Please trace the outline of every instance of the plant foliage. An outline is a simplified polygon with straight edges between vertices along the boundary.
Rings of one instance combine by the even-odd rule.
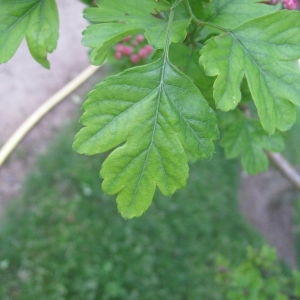
[[[102,64],[113,50],[114,45],[130,35],[143,34],[155,51],[145,65],[129,68],[120,74],[110,77],[98,85],[89,93],[81,120],[83,127],[75,137],[74,147],[77,151],[89,155],[111,151],[103,164],[100,174],[103,179],[103,190],[110,194],[117,194],[118,209],[123,216],[129,218],[140,215],[149,207],[157,186],[164,195],[169,196],[185,185],[189,170],[188,162],[212,156],[214,152],[214,142],[221,132],[221,143],[229,159],[240,155],[244,169],[252,173],[266,170],[268,163],[264,150],[281,151],[283,147],[281,132],[287,130],[294,124],[296,117],[296,108],[300,103],[300,73],[297,61],[300,57],[300,11],[281,10],[280,4],[270,5],[254,0],[211,0],[127,0],[84,1],[91,6],[85,10],[84,16],[91,23],[83,33],[83,43],[90,48],[90,59],[93,64]],[[57,36],[57,14],[54,0],[7,1],[0,0],[0,62],[7,61],[13,54],[24,36],[35,59],[47,67],[46,54],[55,48]],[[283,7],[290,8],[284,1]]]
[[[300,52],[300,37],[299,33],[300,23],[299,12],[281,11],[248,22],[236,28],[210,39],[201,50],[200,62],[204,65],[207,74],[211,76],[218,76],[214,84],[214,97],[217,108],[225,111],[233,109],[237,106],[241,99],[241,92],[240,87],[242,79],[246,79],[262,125],[267,132],[274,133],[275,129],[286,130],[295,122],[296,111],[294,105],[300,105],[300,84],[299,67],[297,62]]]
[[[234,266],[244,260],[244,250],[246,246],[260,247],[262,240],[248,225],[239,213],[237,204],[236,191],[238,184],[237,161],[226,161],[221,151],[217,151],[212,159],[199,161],[191,166],[190,177],[186,188],[177,192],[171,202],[159,194],[149,209],[150,213],[127,222],[118,215],[111,197],[105,195],[100,190],[95,166],[103,161],[104,155],[92,157],[78,156],[71,148],[73,135],[78,125],[62,129],[55,144],[50,143],[47,153],[40,157],[34,171],[27,175],[25,185],[17,199],[10,201],[6,216],[0,218],[0,300],[31,300],[151,300],[156,299],[171,300],[194,299],[224,300],[222,286],[213,279],[219,274],[214,265],[214,257],[221,255],[230,261]],[[218,189],[215,188],[215,182],[210,178],[218,178]]]
[[[30,51],[35,60],[45,67],[49,68],[49,63],[47,59],[47,54],[55,50],[58,37],[58,14],[55,0],[29,0],[25,1],[15,0],[0,0],[0,63],[6,62],[13,56],[23,39],[25,37]]]
[[[300,275],[299,271],[295,271],[290,274],[286,272],[286,274],[281,270],[275,250],[265,245],[258,251],[248,246],[246,259],[238,266],[232,266],[224,257],[220,256],[217,259],[217,268],[219,272],[217,279],[223,289],[224,299],[233,300],[239,300],[258,299],[265,300],[269,299],[282,300],[297,299],[300,297],[299,288],[299,283]]]

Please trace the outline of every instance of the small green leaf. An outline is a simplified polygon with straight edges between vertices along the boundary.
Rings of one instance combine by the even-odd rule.
[[[214,114],[200,92],[190,79],[182,73],[164,57],[154,63],[130,69],[120,74],[109,78],[100,84],[89,94],[88,99],[84,106],[85,112],[81,120],[84,127],[76,136],[74,146],[78,152],[91,155],[114,149],[104,163],[100,173],[103,178],[103,191],[109,194],[118,194],[117,201],[119,210],[124,217],[129,218],[141,215],[150,205],[157,185],[164,195],[170,196],[178,189],[185,185],[188,174],[188,160],[209,157],[213,151],[213,141],[217,135],[216,119]]]
[[[34,59],[45,67],[49,68],[49,63],[47,59],[47,54],[53,52],[57,45],[58,33],[58,14],[55,0],[29,0],[25,1],[15,0],[0,0],[0,63],[6,62],[13,56],[25,36],[26,38],[29,49]]]
[[[222,130],[224,131],[221,143],[225,150],[226,157],[230,159],[240,156],[243,167],[250,175],[264,171],[268,168],[268,159],[264,151],[266,150],[279,152],[283,150],[284,146],[284,142],[282,136],[278,134],[268,135],[262,128],[259,122],[255,120],[248,120],[243,114],[238,111],[230,113],[226,113],[226,115],[221,115]]]
[[[167,24],[169,19],[157,15],[161,12],[166,12],[170,10],[170,4],[166,1],[144,0],[140,0],[138,6],[136,0],[129,0],[125,1],[121,0],[103,0],[98,2],[99,7],[86,9],[84,15],[92,24],[84,32],[83,44],[92,49],[90,56],[92,64],[102,64],[112,47],[123,38],[129,35],[142,32],[144,33],[149,43],[154,47],[158,49],[164,48],[165,42],[168,32]],[[183,41],[187,33],[186,29],[190,21],[189,18],[180,18],[174,20],[169,36],[171,42],[178,42]],[[182,9],[181,4],[175,9]]]
[[[270,15],[253,20],[233,30],[209,39],[206,45],[202,48],[200,60],[208,76],[218,76],[214,83],[214,97],[217,107],[222,110],[227,111],[235,108],[241,100],[240,84],[245,76],[263,128],[270,133],[274,132],[276,128],[280,130],[286,130],[294,123],[296,114],[294,105],[300,105],[300,71],[297,61],[300,57],[300,11],[281,11]]]

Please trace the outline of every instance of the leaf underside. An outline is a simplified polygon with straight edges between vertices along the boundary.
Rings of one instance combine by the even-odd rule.
[[[19,0],[0,0],[0,63],[8,61],[15,53],[24,38],[26,38],[27,43],[31,54],[35,60],[45,67],[49,68],[49,63],[47,59],[47,54],[55,50],[57,44],[58,34],[58,14],[55,0],[29,0],[25,1]]]
[[[195,86],[192,81],[172,65],[168,59],[161,58],[154,63],[130,69],[120,74],[109,78],[100,84],[89,94],[88,99],[84,106],[85,112],[81,120],[85,127],[75,136],[74,147],[78,152],[91,155],[114,149],[105,161],[100,173],[104,180],[102,186],[105,193],[112,194],[118,194],[117,198],[118,208],[122,215],[127,218],[141,215],[150,205],[157,185],[164,195],[170,196],[175,190],[184,187],[188,174],[188,161],[211,156],[213,149],[213,141],[217,135],[216,119],[214,114],[200,92]]]

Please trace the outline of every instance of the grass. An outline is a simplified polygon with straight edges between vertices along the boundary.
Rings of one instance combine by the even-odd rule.
[[[236,201],[236,193],[238,182],[238,166],[236,162],[224,160],[222,153],[218,150],[212,160],[197,163],[192,166],[187,187],[168,199],[157,193],[150,209],[141,218],[130,220],[123,220],[117,212],[114,198],[101,194],[98,172],[103,156],[90,158],[79,156],[71,150],[74,125],[64,132],[39,161],[36,168],[29,177],[19,198],[14,201],[8,211],[7,216],[2,222],[0,232],[0,299],[43,300],[136,299],[148,300],[157,299],[206,299],[210,300],[224,299],[215,281],[216,273],[214,266],[215,257],[221,254],[233,263],[239,263],[245,255],[245,249],[248,244],[258,248],[262,243],[261,238],[249,228],[238,212]]]

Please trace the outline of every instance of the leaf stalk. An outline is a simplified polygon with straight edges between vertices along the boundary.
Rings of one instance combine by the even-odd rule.
[[[216,24],[201,20],[195,15],[190,5],[188,0],[185,0],[186,6],[190,15],[192,19],[197,25],[202,26],[208,26],[219,30],[226,33],[230,32],[230,30]]]

